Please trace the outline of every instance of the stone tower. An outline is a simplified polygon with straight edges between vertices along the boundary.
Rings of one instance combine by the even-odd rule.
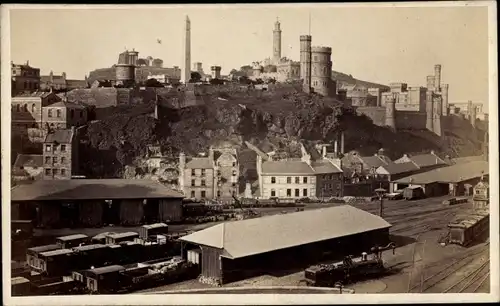
[[[211,66],[211,75],[213,79],[220,79],[221,77],[221,67],[219,66]]]
[[[282,33],[279,20],[278,19],[275,23],[273,33],[273,62],[274,64],[278,64],[281,58],[281,33]]]
[[[433,131],[433,100],[434,94],[432,90],[427,89],[426,100],[426,129],[430,131]]]
[[[181,80],[185,83],[189,82],[189,81],[191,77],[191,25],[190,20],[188,16],[186,16],[185,27],[185,38],[184,45],[185,43],[184,56],[184,71],[183,80]]]
[[[396,129],[396,117],[395,119],[396,114],[396,110],[395,106],[396,102],[396,93],[393,93],[391,97],[386,102],[386,108],[385,125],[389,127],[394,130]]]
[[[439,95],[437,95],[433,97],[433,113],[432,111],[433,119],[433,128],[432,130],[436,135],[441,136],[442,134],[441,126],[442,108],[442,97]]]
[[[331,96],[335,94],[331,91],[332,83],[331,77],[332,65],[331,56],[332,50],[330,47],[311,47],[311,86],[315,92],[324,96]]]
[[[442,84],[441,87],[442,105],[442,114],[446,117],[449,113],[448,96],[448,93],[449,85],[447,84]]]
[[[303,91],[309,93],[311,89],[311,45],[312,37],[309,35],[301,35],[300,38],[300,77],[303,82]]]
[[[426,80],[427,86],[427,90],[429,90],[433,91],[434,89],[434,85],[435,77],[433,76],[427,76]]]
[[[434,82],[434,89],[436,92],[440,92],[441,82],[441,65],[437,64],[434,68],[435,69]]]

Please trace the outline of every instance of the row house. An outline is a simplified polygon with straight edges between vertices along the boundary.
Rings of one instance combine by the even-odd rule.
[[[217,199],[223,201],[232,201],[233,197],[239,196],[239,184],[238,184],[240,173],[239,168],[238,157],[236,149],[227,146],[220,148],[215,148],[211,147],[207,156],[204,155],[196,157],[189,158],[182,152],[179,157],[179,182],[180,188],[188,198],[199,200],[210,200]]]

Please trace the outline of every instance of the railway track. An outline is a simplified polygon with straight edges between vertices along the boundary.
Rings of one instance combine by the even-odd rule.
[[[442,283],[449,277],[454,274],[467,265],[481,256],[489,250],[487,249],[480,249],[479,251],[475,250],[471,252],[464,253],[461,257],[454,260],[450,263],[441,268],[436,272],[429,276],[425,278],[421,277],[421,280],[419,284],[409,286],[408,293],[422,292],[426,292],[435,291],[438,286]],[[434,263],[432,266],[426,266],[427,269],[437,266],[441,266],[444,261]],[[445,260],[448,261],[449,259]]]
[[[485,283],[490,273],[489,270],[489,266],[490,260],[488,259],[482,264],[477,268],[470,272],[450,286],[441,293],[473,293],[477,292],[480,287]]]

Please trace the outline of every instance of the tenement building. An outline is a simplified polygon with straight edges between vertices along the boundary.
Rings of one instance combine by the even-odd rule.
[[[71,176],[77,174],[78,170],[78,143],[76,139],[75,128],[69,129],[54,130],[49,132],[46,137],[43,146],[43,179],[48,180],[71,179]]]

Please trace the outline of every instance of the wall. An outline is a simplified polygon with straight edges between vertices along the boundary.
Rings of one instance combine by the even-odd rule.
[[[61,144],[44,144],[43,151],[43,159],[44,165],[43,178],[47,180],[52,179],[70,179],[72,171],[72,159],[73,149],[70,143],[63,143]],[[65,146],[65,150],[63,152],[62,149],[63,144]],[[46,151],[48,146],[50,146],[50,150]]]
[[[67,95],[68,101],[73,102],[80,103],[88,105],[93,105],[97,107],[105,107],[116,106],[118,103],[117,96],[118,96],[116,88],[92,88],[90,89],[77,89],[70,91]]]
[[[220,185],[216,186],[217,191],[216,192],[217,197],[231,197],[232,195],[236,196],[239,194],[238,189],[239,167],[236,159],[233,155],[228,153],[225,153],[217,159],[217,165],[216,169],[217,173],[217,176],[221,178]]]
[[[198,200],[203,199],[201,193],[203,191],[205,191],[205,195],[204,199],[214,199],[214,169],[204,169],[206,173],[202,177],[202,169],[184,169],[184,193],[187,198],[192,198],[192,193],[194,190],[194,197]],[[200,186],[203,179],[205,182],[205,186]],[[195,176],[192,175],[192,170],[196,171],[195,172]],[[194,180],[195,186],[192,186],[192,180]]]
[[[334,173],[332,174],[321,174],[317,175],[316,182],[317,190],[316,188],[316,193],[318,197],[326,197],[343,196],[343,174]]]
[[[396,115],[396,125],[397,129],[414,129],[425,130],[426,128],[426,113],[422,112],[409,112],[404,111],[406,112],[397,112]]]
[[[308,176],[284,176],[266,175],[262,175],[263,185],[263,190],[261,190],[261,198],[267,199],[272,197],[271,190],[275,190],[275,197],[282,198],[299,198],[308,197],[312,198],[316,197],[316,177],[312,175]],[[287,196],[287,189],[291,189],[291,196]],[[272,183],[272,177],[276,177],[276,183]],[[307,188],[307,195],[304,195],[303,190]],[[296,189],[300,190],[299,191],[299,196],[296,196]],[[287,183],[287,178],[291,178],[291,183]],[[296,178],[299,178],[299,184],[295,183]],[[307,183],[304,183],[304,177],[307,177]]]
[[[385,126],[385,116],[386,112],[385,107],[357,107],[355,111],[359,114],[363,114],[370,118],[373,122],[376,125],[381,126]]]

